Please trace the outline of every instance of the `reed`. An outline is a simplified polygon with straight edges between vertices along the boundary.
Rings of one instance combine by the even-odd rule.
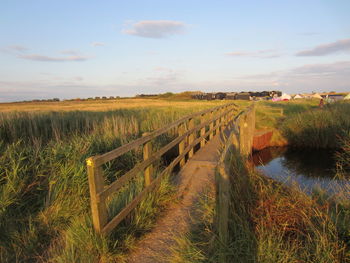
[[[123,262],[127,251],[138,237],[151,228],[157,216],[172,197],[172,184],[169,178],[164,179],[157,192],[148,196],[128,219],[128,224],[125,223],[108,237],[104,237],[94,234],[91,223],[89,201],[89,193],[85,163],[87,157],[107,152],[139,136],[143,133],[161,127],[185,115],[211,106],[198,103],[195,107],[183,109],[173,108],[155,108],[123,109],[104,112],[72,112],[2,113],[0,119],[0,233],[0,262]],[[141,160],[141,150],[128,153],[105,167],[106,181],[112,181]],[[116,204],[121,204],[130,200],[139,190],[142,180],[137,180],[109,202]],[[166,144],[174,135],[170,133],[154,142],[156,148]],[[118,206],[110,205],[111,213],[117,212]]]
[[[342,138],[344,138],[350,133],[350,103],[344,103],[338,103],[327,105],[322,109],[312,110],[301,113],[287,119],[283,122],[282,132],[291,146],[296,147],[323,148],[340,148]]]
[[[228,258],[228,262],[345,262],[349,260],[344,241],[340,238],[337,226],[328,213],[327,207],[323,206],[315,199],[309,197],[296,187],[288,188],[245,167],[245,160],[241,158],[237,151],[232,151],[231,155],[227,162],[227,166],[230,170],[231,178],[230,212],[229,216],[230,222],[229,227],[230,245],[223,250]]]

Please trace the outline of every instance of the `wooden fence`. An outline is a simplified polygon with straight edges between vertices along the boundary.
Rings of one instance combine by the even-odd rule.
[[[189,115],[153,132],[144,134],[141,138],[135,140],[105,154],[91,157],[87,159],[87,167],[89,183],[92,217],[95,231],[102,234],[108,234],[145,198],[148,193],[154,190],[164,176],[171,173],[175,166],[179,164],[180,168],[185,164],[186,160],[192,157],[194,153],[194,147],[199,144],[202,148],[207,140],[211,140],[213,136],[225,128],[229,121],[234,119],[237,107],[234,103],[231,103]],[[137,164],[130,170],[109,185],[105,185],[103,165],[140,146],[143,146],[143,161]],[[121,189],[137,177],[141,171],[144,176],[144,189],[128,204],[116,215],[112,219],[108,221],[107,198]],[[153,178],[153,164],[174,147],[178,147],[178,156],[155,178]],[[169,131],[174,128],[177,135],[175,139],[154,153],[152,150],[152,140]]]
[[[229,179],[230,175],[227,171],[225,162],[231,153],[231,150],[234,148],[240,152],[242,156],[246,157],[251,154],[255,128],[255,105],[253,104],[246,110],[237,116],[231,124],[230,130],[231,130],[230,134],[226,142],[217,167],[216,182],[216,196],[217,208],[216,215],[217,213],[216,221],[218,236],[221,244],[225,247],[229,247],[228,241],[229,237],[228,225],[229,219],[230,188],[231,183]],[[219,263],[223,263],[227,262],[225,253],[220,253]]]

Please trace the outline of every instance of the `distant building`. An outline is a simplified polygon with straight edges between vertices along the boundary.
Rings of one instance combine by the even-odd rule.
[[[246,92],[242,92],[237,94],[236,93],[236,98],[234,99],[239,100],[250,100],[251,98],[250,93]]]
[[[224,99],[229,100],[235,100],[236,98],[237,93],[235,92],[229,92],[227,93],[226,94],[226,98]]]
[[[226,93],[219,92],[215,94],[215,99],[222,100],[226,98]]]

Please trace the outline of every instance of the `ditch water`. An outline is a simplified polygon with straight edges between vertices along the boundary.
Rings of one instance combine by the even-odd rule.
[[[334,152],[326,150],[302,150],[285,147],[270,147],[253,154],[252,160],[256,168],[267,176],[283,183],[290,185],[297,183],[304,192],[311,194],[313,189],[321,189],[320,188],[330,194],[337,193],[338,189],[346,184],[350,184],[348,179],[339,179],[335,178],[336,172],[336,161],[334,157]]]

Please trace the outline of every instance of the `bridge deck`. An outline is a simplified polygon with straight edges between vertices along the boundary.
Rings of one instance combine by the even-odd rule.
[[[172,248],[176,247],[176,238],[185,235],[190,229],[192,222],[199,220],[199,216],[196,212],[196,207],[198,204],[200,194],[209,189],[209,192],[214,193],[215,168],[219,159],[222,142],[222,134],[218,134],[194,155],[184,166],[177,176],[179,193],[179,202],[172,204],[158,220],[154,229],[141,240],[139,242],[129,256],[128,263],[137,263],[141,262],[146,263],[167,262],[172,253]],[[227,127],[225,133],[229,132]]]

